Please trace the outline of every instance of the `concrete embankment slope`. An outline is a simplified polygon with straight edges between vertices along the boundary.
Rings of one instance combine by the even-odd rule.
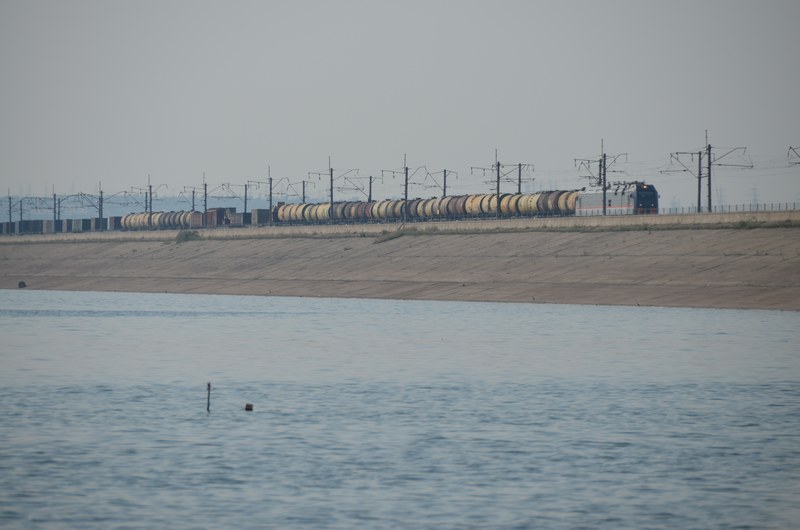
[[[787,228],[675,228],[667,230],[614,230],[608,231],[550,230],[427,232],[397,237],[367,233],[277,235],[232,239],[204,239],[177,243],[173,232],[158,239],[102,239],[77,241],[12,238],[0,245],[0,288],[15,289],[22,280],[32,289],[45,289],[375,298],[671,306],[800,310],[800,228],[790,222]]]

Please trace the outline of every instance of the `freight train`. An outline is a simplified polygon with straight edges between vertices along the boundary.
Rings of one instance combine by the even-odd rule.
[[[275,220],[279,223],[297,224],[301,223],[346,222],[420,221],[424,220],[529,216],[538,217],[585,215],[602,215],[603,194],[581,190],[564,191],[558,190],[525,194],[501,194],[498,201],[498,194],[484,194],[453,196],[426,199],[366,201],[308,204],[286,204],[278,206],[275,211]],[[606,190],[607,214],[654,214],[658,212],[658,194],[653,186],[639,182],[628,185],[624,189]]]
[[[413,222],[429,220],[450,220],[474,218],[494,218],[608,215],[641,215],[658,214],[658,193],[653,185],[637,182],[605,191],[606,208],[604,213],[602,191],[571,190],[547,191],[523,194],[499,194],[480,194],[451,196],[412,200],[390,199],[375,201],[346,201],[340,202],[279,204],[271,209],[255,209],[247,213],[237,213],[234,208],[213,208],[205,212],[169,212],[135,213],[119,217],[57,221],[23,221],[12,223],[2,223],[2,234],[98,231],[104,230],[115,231],[171,229],[194,229],[222,226],[240,226],[274,224],[282,225],[291,224]]]

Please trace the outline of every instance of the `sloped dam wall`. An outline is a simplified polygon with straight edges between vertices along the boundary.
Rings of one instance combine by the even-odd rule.
[[[559,225],[504,224],[419,226],[395,232],[396,227],[329,227],[202,232],[176,237],[176,232],[71,235],[67,238],[37,236],[1,238],[0,245],[0,288],[15,289],[24,281],[27,289],[86,290],[290,296],[632,305],[800,310],[800,224],[794,211],[781,216],[719,219],[706,223],[679,222],[655,224],[651,218],[640,222],[599,225],[574,223]]]

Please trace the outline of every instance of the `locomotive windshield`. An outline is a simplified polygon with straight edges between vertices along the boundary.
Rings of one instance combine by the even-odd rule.
[[[658,194],[655,188],[651,185],[641,183],[637,183],[636,188],[636,209],[637,213],[658,213]]]

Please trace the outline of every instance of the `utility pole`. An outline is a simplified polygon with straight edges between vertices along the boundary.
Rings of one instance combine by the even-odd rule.
[[[496,161],[495,166],[496,164],[496,191],[497,203],[496,205],[497,209],[496,214],[498,219],[502,218],[501,217],[500,198],[500,181],[501,165],[499,161]]]
[[[331,159],[329,155],[329,169],[325,172],[308,172],[309,177],[312,175],[316,175],[320,179],[324,175],[328,176],[330,189],[329,192],[329,211],[328,215],[330,223],[334,221],[334,181],[344,177],[352,172],[358,173],[358,169],[341,170],[340,171],[345,171],[334,178],[334,168],[332,168]]]
[[[453,175],[458,176],[458,173],[454,171],[449,171],[445,169],[440,172],[430,173],[426,174],[426,180],[429,176],[434,183],[434,186],[440,188],[442,191],[442,196],[443,198],[447,196],[447,179],[448,175]],[[439,185],[434,176],[440,174],[438,173],[442,173],[443,177],[442,181],[442,185]]]
[[[703,150],[699,150],[695,152],[674,152],[670,154],[670,163],[677,162],[684,169],[670,169],[661,171],[661,173],[686,172],[697,178],[697,213],[702,213],[702,179],[704,178],[703,171]],[[694,157],[697,156],[697,171],[696,173],[686,165],[682,159],[689,156],[691,161],[694,161]]]
[[[698,176],[697,180],[698,184],[697,195],[697,212],[701,214],[702,192],[702,170],[703,172],[702,162],[703,152],[699,150],[698,155]]]
[[[300,180],[301,188],[301,193],[297,193],[295,186],[298,182],[287,182],[287,197],[291,195],[288,194],[288,190],[291,190],[293,192],[293,196],[301,197],[301,204],[305,204],[306,200],[306,183],[314,184],[313,182],[304,180]],[[286,180],[288,181],[288,177]]]
[[[268,224],[271,225],[273,224],[273,180],[271,176],[271,165],[268,165],[268,177],[266,182],[256,182],[259,184],[264,183],[268,185],[268,207],[269,215]]]
[[[372,185],[375,178],[371,176],[363,178],[355,177],[353,179],[345,177],[344,180],[351,185],[350,186],[337,188],[340,190],[350,190],[357,191],[361,193],[366,197],[368,202],[372,200]],[[368,191],[364,191],[364,185],[357,181],[365,179],[368,181]]]
[[[501,218],[501,203],[500,184],[501,180],[514,181],[509,176],[516,168],[517,174],[516,184],[517,183],[517,191],[521,193],[522,173],[523,168],[530,168],[531,172],[535,170],[533,164],[524,163],[510,164],[501,164],[498,158],[497,149],[495,149],[495,162],[490,168],[482,167],[471,167],[471,172],[475,170],[480,170],[485,175],[488,170],[492,172],[496,175],[494,180],[496,196],[496,215],[498,219]],[[503,168],[512,168],[505,172],[502,171]]]
[[[196,205],[196,191],[201,188],[198,187],[190,186],[184,186],[183,190],[181,193],[188,191],[186,190],[191,190],[192,195],[191,196],[191,211],[195,211]]]
[[[728,149],[724,154],[717,156],[714,155],[712,146],[708,141],[708,132],[706,129],[706,142],[704,147],[698,151],[682,152],[675,152],[670,154],[670,163],[674,162],[680,165],[684,169],[670,169],[662,171],[660,173],[683,172],[687,172],[697,178],[698,182],[697,209],[698,214],[702,212],[702,179],[707,178],[707,210],[710,214],[712,210],[712,183],[711,185],[712,166],[721,166],[751,169],[754,167],[752,162],[746,163],[731,163],[719,162],[734,153],[739,153],[740,156],[746,156],[746,147],[725,148]],[[692,161],[696,155],[698,159],[698,164],[697,173],[690,169],[684,162],[685,157],[689,156]]]
[[[102,189],[102,182],[98,186],[98,195],[93,195],[81,193],[74,195],[62,197],[59,201],[54,193],[54,200],[53,207],[55,220],[60,219],[60,206],[63,201],[70,199],[79,201],[80,207],[82,209],[87,207],[91,207],[97,210],[97,216],[92,218],[96,220],[95,231],[103,231],[107,230],[107,223],[104,223],[104,205],[106,198]],[[118,194],[113,194],[108,198],[112,198]],[[147,199],[145,194],[145,201],[147,204]],[[145,191],[140,189],[139,191]]]
[[[203,172],[203,178],[204,200],[204,204],[203,225],[206,229],[208,225],[208,201],[207,203],[208,195],[208,186],[206,182],[205,176],[205,172]]]
[[[130,187],[131,195],[137,197],[133,202],[138,206],[142,206],[144,209],[144,214],[147,215],[148,211],[148,205],[149,201],[147,188]],[[137,198],[141,195],[143,199],[143,203]],[[62,197],[61,201],[65,200]]]
[[[711,170],[712,162],[712,154],[711,152],[712,148],[710,144],[708,144],[708,133],[706,130],[706,148],[707,170],[707,184],[708,188],[707,199],[707,210],[710,214],[712,211],[712,174]]]
[[[273,180],[271,176],[271,165],[268,165],[268,177],[267,181],[268,185],[268,207],[269,215],[268,224],[271,225],[273,224]]]
[[[610,187],[607,180],[607,176],[608,168],[613,166],[617,162],[619,158],[625,156],[627,162],[627,153],[622,153],[610,156],[605,152],[603,139],[601,139],[601,155],[596,159],[575,159],[574,161],[579,170],[584,169],[589,173],[581,177],[589,180],[590,186],[598,186],[602,188],[602,215],[607,215],[607,209],[608,203],[607,192]],[[598,167],[596,177],[591,169],[596,162]],[[616,171],[612,170],[612,172],[623,172],[621,171]]]
[[[386,172],[391,173],[393,178],[398,174],[402,174],[404,177],[404,198],[402,210],[402,223],[405,224],[408,219],[408,194],[409,184],[418,171],[425,168],[426,174],[428,174],[426,166],[420,166],[414,169],[413,172],[409,173],[409,168],[407,164],[407,155],[404,153],[404,166],[399,170],[381,170],[382,178]]]
[[[405,176],[404,193],[403,216],[403,225],[407,222],[408,198],[408,180],[409,172],[408,174],[409,169],[404,154],[404,172]]]
[[[274,189],[276,185],[281,183],[284,180],[288,182],[288,178],[286,177],[279,178],[276,183],[271,175],[271,166],[268,165],[268,177],[266,181],[249,181],[249,183],[253,183],[257,185],[260,190],[260,184],[266,184],[268,187],[268,199],[269,219],[268,224],[273,225],[273,199]],[[289,187],[292,187],[291,183],[288,183]]]
[[[247,213],[248,186],[248,182],[243,185],[235,185],[228,183],[222,185],[222,186],[227,192],[231,194],[236,198],[243,200],[244,206],[244,213]],[[238,194],[232,189],[235,187],[243,187],[244,191],[243,197],[238,196]]]
[[[603,191],[602,189],[603,197],[603,216],[607,215],[607,192],[608,188],[607,179],[607,154],[603,151],[602,158],[602,181]]]
[[[150,175],[148,173],[148,185],[146,197],[146,203],[149,203],[148,214],[148,227],[153,228],[153,204],[154,192],[156,192],[163,187],[164,188],[168,187],[165,183],[158,186],[154,189],[151,183]]]

